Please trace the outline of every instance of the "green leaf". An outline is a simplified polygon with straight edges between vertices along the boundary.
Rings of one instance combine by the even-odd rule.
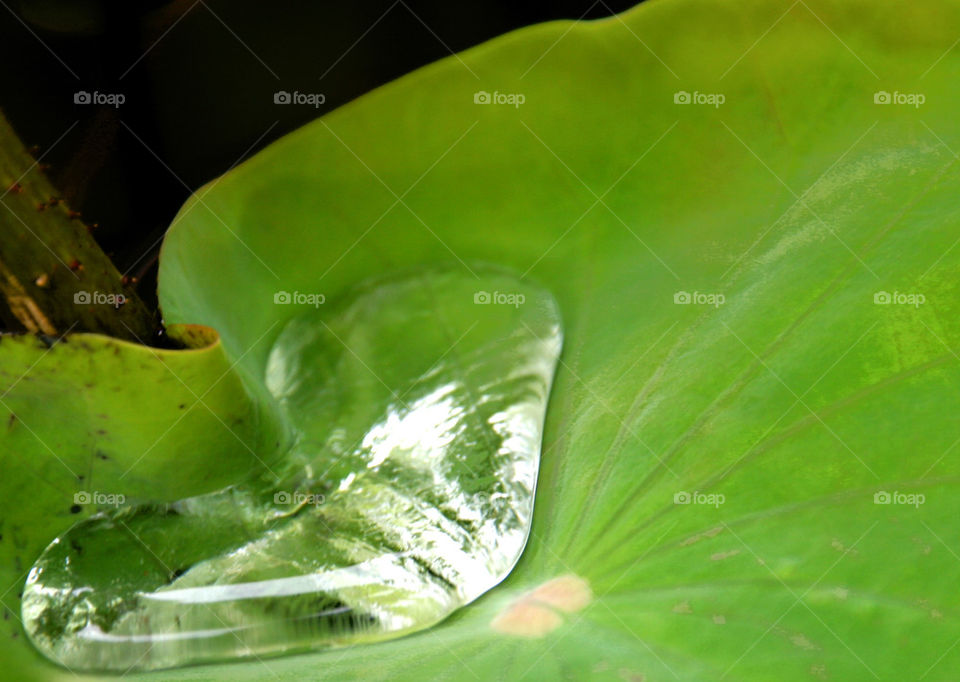
[[[22,642],[18,595],[33,562],[48,543],[73,524],[103,509],[140,500],[171,500],[217,490],[245,476],[262,471],[273,454],[280,451],[289,438],[271,404],[249,395],[213,329],[190,325],[172,325],[169,335],[187,345],[187,350],[156,349],[94,334],[77,334],[58,341],[29,335],[0,337],[3,391],[0,395],[0,451],[4,453],[0,523],[4,616],[7,625],[3,655],[27,666],[23,674],[48,674]]]
[[[294,310],[271,304],[275,291],[322,291],[331,298],[374,273],[432,263],[482,260],[512,267],[555,293],[565,321],[566,344],[548,415],[531,542],[506,583],[432,630],[394,642],[252,663],[181,670],[142,679],[508,679],[951,680],[960,660],[956,587],[960,573],[958,468],[958,221],[957,125],[960,13],[957,3],[833,1],[709,3],[692,0],[656,0],[619,17],[595,23],[555,23],[525,29],[416,72],[288,136],[206,188],[185,206],[163,246],[160,295],[167,321],[209,324],[221,332],[225,350],[252,376],[263,376],[274,323],[285,323]],[[524,95],[521,105],[473,103],[479,91]],[[682,92],[725,96],[720,105],[674,103]],[[884,102],[883,94],[924,94],[922,106]]]
[[[191,345],[185,352],[157,349],[92,334],[77,334],[60,341],[44,340],[30,335],[2,338],[4,393],[0,396],[4,426],[0,438],[7,457],[6,475],[23,476],[21,490],[28,493],[40,479],[52,487],[63,486],[62,511],[69,511],[74,493],[122,494],[134,500],[174,500],[215,490],[263,468],[266,452],[279,449],[278,426],[265,418],[265,413],[247,394],[222,349],[215,330],[189,325],[171,328],[171,335]]]

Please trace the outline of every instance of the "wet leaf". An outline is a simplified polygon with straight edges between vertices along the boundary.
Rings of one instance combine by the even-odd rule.
[[[254,341],[297,314],[296,306],[274,306],[276,292],[321,292],[332,298],[374,273],[432,263],[488,261],[511,267],[554,292],[565,320],[566,344],[548,414],[531,542],[506,583],[435,628],[394,642],[247,664],[181,670],[149,679],[520,679],[951,679],[958,664],[958,458],[958,291],[956,121],[960,10],[956,3],[835,1],[706,3],[695,0],[659,0],[604,22],[547,24],[517,32],[412,74],[286,137],[206,189],[185,207],[168,237],[162,257],[161,300],[168,321],[206,323],[221,331],[225,350],[252,376],[263,376],[270,350]],[[524,94],[523,104],[496,103],[493,94]],[[21,641],[5,647],[20,662],[30,657]]]

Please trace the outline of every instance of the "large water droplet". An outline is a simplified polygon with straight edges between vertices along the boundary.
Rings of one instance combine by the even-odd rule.
[[[284,461],[259,478],[217,493],[163,505],[141,505],[99,515],[77,525],[51,543],[32,568],[23,597],[24,624],[34,644],[47,656],[75,670],[128,671],[367,642],[394,637],[430,626],[503,580],[518,559],[529,533],[545,409],[561,341],[558,311],[550,295],[499,271],[481,269],[478,277],[440,269],[362,286],[337,307],[326,305],[289,321],[271,351],[264,381],[299,435]]]

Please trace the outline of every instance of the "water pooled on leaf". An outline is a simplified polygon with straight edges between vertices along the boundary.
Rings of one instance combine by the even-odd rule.
[[[430,626],[500,582],[516,563],[529,533],[546,402],[562,339],[556,303],[547,293],[500,271],[481,269],[478,278],[458,271],[438,270],[362,285],[338,306],[309,307],[284,326],[271,351],[263,381],[298,435],[285,459],[258,478],[219,492],[169,504],[126,507],[81,522],[49,545],[30,572],[23,600],[24,625],[35,645],[47,656],[75,670],[142,670],[388,639]]]

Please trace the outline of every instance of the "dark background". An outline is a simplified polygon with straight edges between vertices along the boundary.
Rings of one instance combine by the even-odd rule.
[[[187,0],[138,2],[118,0],[0,0],[0,105],[26,146],[36,145],[51,178],[72,209],[81,211],[85,223],[97,223],[94,235],[122,272],[139,277],[138,291],[149,305],[155,305],[155,277],[158,240],[189,193],[272,141],[312,119],[418,67],[517,28],[546,20],[601,18],[634,6],[638,0],[558,0],[544,3],[503,0],[349,0],[330,4],[281,0]],[[322,93],[326,99],[320,107],[273,104],[274,92]],[[126,101],[118,107],[73,102],[76,91],[123,94]]]

